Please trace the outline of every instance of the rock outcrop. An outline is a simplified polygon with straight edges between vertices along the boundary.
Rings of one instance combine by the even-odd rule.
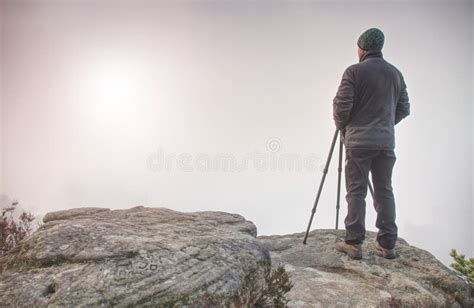
[[[344,236],[344,230],[315,230],[310,232],[306,246],[302,244],[304,233],[258,237],[255,225],[238,214],[210,211],[183,213],[164,208],[149,208],[140,206],[125,210],[111,210],[104,208],[80,208],[48,213],[43,220],[45,224],[13,250],[0,259],[0,306],[17,307],[251,307],[269,293],[265,278],[271,269],[283,264],[294,286],[286,296],[291,307],[474,307],[474,300],[472,287],[435,259],[430,253],[412,246],[400,238],[397,248],[400,257],[394,260],[387,260],[376,255],[374,247],[375,233],[368,232],[362,261],[355,261],[334,250],[335,240]]]
[[[163,208],[148,208],[140,206],[125,210],[111,210],[104,208],[80,208],[49,213],[42,220],[46,223],[32,235],[0,260],[0,302],[1,306],[26,307],[89,307],[93,306],[112,307],[181,307],[187,305],[193,307],[220,306],[233,307],[251,306],[261,297],[265,282],[264,275],[270,268],[269,252],[256,240],[257,231],[254,224],[239,215],[220,212],[204,212],[182,213]]]
[[[297,233],[288,235],[258,236],[259,241],[270,251],[273,267],[283,264],[295,286],[287,295],[289,307],[428,307],[474,307],[473,291],[471,287],[427,252],[412,246],[402,239],[397,242],[398,259],[390,260],[379,257],[375,252],[375,233],[369,231],[363,247],[364,252],[362,261],[351,260],[344,254],[337,252],[334,248],[335,241],[344,236],[344,231],[328,230],[315,230],[310,232],[306,245],[302,244],[305,233]]]

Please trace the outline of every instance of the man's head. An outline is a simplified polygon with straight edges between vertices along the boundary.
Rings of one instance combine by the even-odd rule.
[[[371,28],[362,33],[357,42],[359,48],[358,53],[360,58],[364,52],[369,51],[381,51],[383,47],[384,43],[384,36],[383,32],[379,29],[375,28]]]

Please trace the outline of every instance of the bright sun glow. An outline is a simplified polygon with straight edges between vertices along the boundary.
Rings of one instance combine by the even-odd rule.
[[[115,105],[118,106],[132,103],[137,91],[137,84],[128,71],[122,71],[117,68],[109,68],[105,67],[98,71],[93,78],[93,83],[94,91],[98,101],[103,104],[108,105],[111,107]]]
[[[138,68],[124,61],[111,61],[109,60],[89,66],[83,77],[85,82],[82,92],[87,102],[90,111],[96,113],[94,114],[104,120],[121,120],[131,113],[135,112],[139,103],[140,95],[140,76]]]

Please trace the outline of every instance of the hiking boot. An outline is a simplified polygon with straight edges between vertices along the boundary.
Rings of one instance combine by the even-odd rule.
[[[395,249],[391,249],[383,248],[377,241],[375,247],[379,255],[379,256],[383,257],[387,259],[393,259],[397,257],[397,255],[395,251]]]
[[[358,260],[362,259],[362,245],[360,244],[356,244],[354,245],[348,244],[344,241],[340,241],[336,243],[335,247],[337,251],[345,253],[352,259]]]

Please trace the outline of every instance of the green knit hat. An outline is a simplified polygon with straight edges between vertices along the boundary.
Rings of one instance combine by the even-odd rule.
[[[382,49],[384,42],[384,36],[383,32],[379,29],[375,28],[371,28],[362,33],[357,42],[357,44],[361,49],[366,50],[374,50],[379,51]]]

